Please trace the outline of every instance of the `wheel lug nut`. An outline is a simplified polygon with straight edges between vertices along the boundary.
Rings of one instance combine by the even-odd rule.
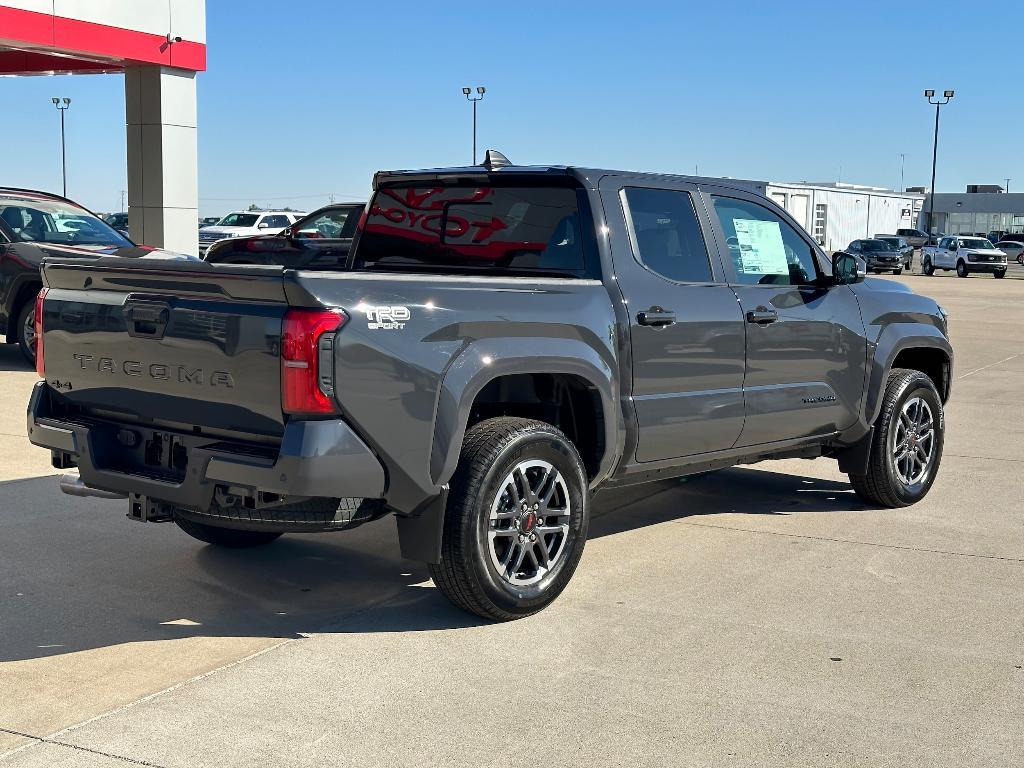
[[[543,525],[545,519],[538,517],[536,521],[536,524],[539,525]]]
[[[536,540],[536,536],[535,534],[531,534],[529,538],[531,542],[532,542]]]

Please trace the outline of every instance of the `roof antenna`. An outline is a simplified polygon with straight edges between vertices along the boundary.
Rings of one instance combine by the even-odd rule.
[[[497,150],[490,149],[485,152],[485,158],[482,165],[489,170],[493,170],[513,165],[509,159]]]

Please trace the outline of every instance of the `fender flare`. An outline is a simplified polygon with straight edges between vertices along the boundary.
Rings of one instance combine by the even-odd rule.
[[[885,382],[896,358],[900,352],[909,349],[934,349],[943,352],[949,366],[949,376],[952,378],[953,350],[948,340],[938,328],[908,323],[895,323],[885,327],[876,343],[865,396],[864,416],[866,425],[873,425],[880,411],[884,392]],[[947,382],[946,392],[939,392],[944,400],[948,398],[951,382]]]
[[[595,348],[578,339],[531,337],[483,339],[469,343],[447,368],[439,387],[430,460],[431,479],[438,487],[447,484],[454,472],[458,461],[472,405],[479,392],[491,381],[504,375],[538,373],[575,375],[583,379],[598,392],[604,420],[605,448],[591,486],[596,485],[612,471],[622,453],[624,436],[624,426],[620,410],[616,406],[619,396],[617,383],[611,365]]]

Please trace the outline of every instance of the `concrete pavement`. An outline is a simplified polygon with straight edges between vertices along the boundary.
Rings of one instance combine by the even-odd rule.
[[[45,460],[24,440],[24,403],[34,375],[26,370],[0,372],[9,402],[0,419],[0,766],[467,765],[666,765],[1007,766],[1024,760],[1024,399],[1024,287],[1019,280],[895,277],[939,299],[951,314],[957,367],[943,466],[930,497],[910,509],[885,511],[864,507],[831,461],[785,461],[729,470],[703,478],[603,493],[596,498],[591,540],[573,583],[551,608],[528,620],[492,626],[451,608],[435,591],[421,566],[400,559],[390,520],[334,536],[293,536],[259,552],[222,552],[203,546],[171,527],[129,523],[119,503],[62,498]],[[0,367],[17,368],[13,349],[0,347]]]

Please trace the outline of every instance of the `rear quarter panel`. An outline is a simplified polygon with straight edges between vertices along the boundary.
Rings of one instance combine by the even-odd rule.
[[[388,503],[407,512],[437,493],[454,471],[470,406],[476,393],[491,379],[509,373],[571,373],[585,377],[601,393],[607,430],[621,430],[621,419],[614,416],[618,395],[616,379],[615,320],[606,288],[597,280],[434,276],[300,272],[297,279],[322,305],[343,308],[350,317],[335,343],[335,372],[337,399],[347,420],[382,459],[388,471]]]

